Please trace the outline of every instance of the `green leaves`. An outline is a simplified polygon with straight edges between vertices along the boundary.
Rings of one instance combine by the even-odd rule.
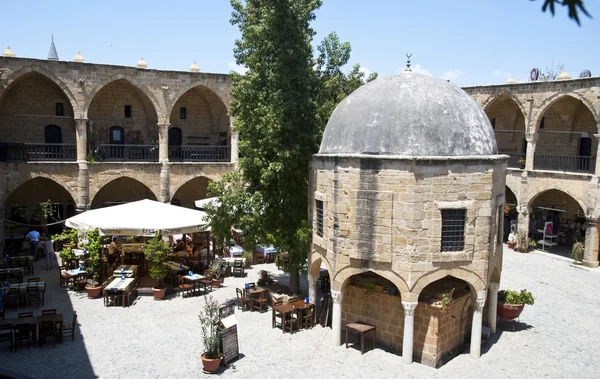
[[[524,289],[519,292],[511,290],[502,290],[498,292],[498,302],[502,304],[519,305],[527,304],[532,305],[534,304],[535,300],[532,293]]]
[[[168,273],[168,270],[164,263],[167,259],[170,252],[170,248],[159,233],[157,232],[153,238],[149,241],[148,245],[144,251],[147,260],[149,260],[152,264],[149,270],[150,276],[154,279],[158,280],[160,287],[160,281],[166,277]]]
[[[549,9],[553,17],[555,14],[555,4],[563,5],[568,7],[568,14],[569,18],[573,20],[580,26],[579,12],[584,13],[587,17],[592,18],[585,8],[582,0],[544,0],[544,3],[542,7],[542,11],[545,12]],[[529,0],[534,1],[536,0]]]

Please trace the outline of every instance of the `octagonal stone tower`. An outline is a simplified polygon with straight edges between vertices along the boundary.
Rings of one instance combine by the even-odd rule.
[[[462,89],[444,80],[406,71],[397,75],[381,78],[362,86],[339,104],[327,124],[320,149],[311,162],[309,211],[313,226],[313,242],[310,256],[310,297],[316,299],[316,281],[326,282],[329,277],[333,302],[332,332],[334,345],[340,345],[342,325],[354,322],[364,322],[376,326],[376,343],[403,355],[404,363],[411,363],[413,358],[437,367],[462,345],[471,329],[471,356],[479,358],[480,352],[483,309],[487,303],[489,325],[495,331],[497,293],[502,261],[502,229],[507,155],[498,155],[493,128],[482,109]]]

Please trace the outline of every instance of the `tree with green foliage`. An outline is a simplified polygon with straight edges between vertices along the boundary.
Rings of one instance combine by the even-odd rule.
[[[157,232],[153,238],[149,242],[144,252],[146,259],[151,262],[149,273],[152,278],[157,280],[158,284],[156,288],[162,288],[162,280],[168,275],[168,270],[165,264],[166,261],[170,252],[170,248],[167,243],[163,240],[162,236]]]
[[[240,154],[240,181],[226,186],[236,186],[242,192],[245,206],[241,213],[251,213],[245,223],[252,231],[244,230],[244,239],[253,234],[260,241],[270,243],[289,254],[290,288],[295,293],[299,288],[299,272],[305,268],[311,237],[310,226],[307,219],[308,167],[311,157],[318,149],[320,125],[316,102],[319,85],[313,66],[311,41],[315,33],[309,24],[315,18],[314,11],[321,6],[321,0],[248,0],[243,3],[239,0],[231,0],[233,10],[231,22],[239,27],[241,38],[236,41],[234,52],[237,64],[245,66],[248,70],[244,75],[231,73],[232,93],[231,114],[235,118],[234,127],[240,134],[239,148]],[[224,193],[220,193],[222,206],[226,201]]]
[[[592,18],[584,6],[583,0],[544,0],[544,3],[542,7],[542,11],[545,12],[549,9],[553,17],[555,14],[555,6],[558,5],[566,6],[568,9],[568,14],[569,18],[575,21],[579,25],[581,25],[579,17],[579,11],[585,15],[590,18]],[[534,1],[536,0],[529,0]]]
[[[319,116],[323,127],[326,125],[334,109],[345,97],[364,84],[377,78],[377,73],[372,73],[367,76],[361,69],[360,64],[355,64],[350,72],[346,75],[342,70],[348,63],[350,58],[351,46],[349,42],[341,42],[336,33],[332,32],[326,37],[317,48],[319,54],[316,60],[316,70],[319,80],[319,88],[317,102],[319,109]]]

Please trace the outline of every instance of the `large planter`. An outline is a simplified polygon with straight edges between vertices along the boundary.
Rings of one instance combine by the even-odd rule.
[[[220,288],[221,286],[221,279],[214,279],[213,277],[212,282],[212,286],[215,288]]]
[[[205,358],[205,354],[201,354],[201,358],[203,366],[203,371],[206,373],[214,373],[218,371],[220,363],[222,359],[222,357],[217,358],[215,359],[211,359]]]
[[[152,288],[153,293],[154,297],[154,300],[161,300],[164,298],[166,290],[166,288]]]
[[[89,285],[85,287],[88,297],[89,298],[99,298],[102,291],[102,287],[100,286],[89,286]]]
[[[508,243],[507,241],[507,245],[509,249],[514,249],[514,248],[516,244],[516,242],[511,242],[510,240]]]
[[[499,303],[497,306],[497,313],[502,319],[507,320],[512,320],[516,318],[520,315],[524,308],[524,304],[518,305],[510,304],[506,304]]]

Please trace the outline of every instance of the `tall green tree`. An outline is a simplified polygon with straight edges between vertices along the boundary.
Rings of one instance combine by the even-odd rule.
[[[332,32],[325,38],[317,48],[319,54],[316,60],[316,71],[319,78],[319,88],[317,102],[319,109],[319,116],[323,127],[326,125],[334,109],[345,97],[364,84],[377,78],[377,73],[372,73],[367,76],[361,69],[360,64],[355,64],[349,73],[345,74],[343,70],[350,60],[351,46],[349,42],[341,42],[336,33]]]
[[[311,42],[315,33],[309,23],[315,19],[314,11],[321,6],[321,0],[245,0],[230,0],[233,10],[231,22],[239,28],[242,37],[235,42],[234,54],[237,64],[247,67],[248,71],[244,75],[236,74],[231,75],[233,99],[230,110],[234,120],[234,127],[240,134],[239,144],[241,177],[246,199],[254,207],[253,228],[261,237],[289,255],[290,259],[290,289],[296,293],[299,289],[299,273],[305,266],[311,238],[310,227],[307,220],[308,167],[311,157],[318,149],[320,124],[315,100],[318,92],[318,81],[311,63],[313,54]]]
[[[542,12],[549,10],[553,17],[555,15],[555,11],[556,5],[566,6],[568,10],[568,14],[569,18],[575,21],[579,25],[581,25],[579,17],[580,12],[587,16],[587,17],[592,18],[584,6],[583,0],[544,0],[544,3],[542,7]],[[536,0],[529,0],[534,1]]]

